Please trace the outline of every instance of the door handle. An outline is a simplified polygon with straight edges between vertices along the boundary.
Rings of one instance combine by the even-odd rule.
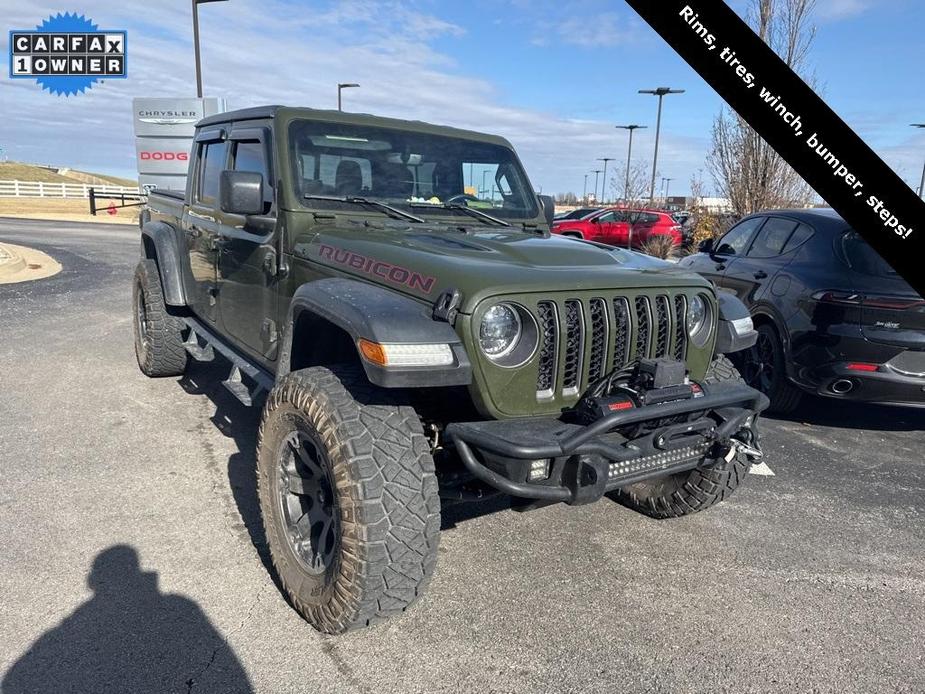
[[[725,264],[719,264],[714,268],[718,271],[724,271],[726,268]]]
[[[201,228],[193,227],[188,228],[188,235],[192,238],[199,238],[202,234]]]
[[[219,250],[225,246],[228,242],[230,240],[229,237],[218,235],[211,238],[210,242],[210,246],[211,250],[215,251]]]
[[[755,273],[754,274],[754,278],[757,279],[764,279],[768,277],[768,274],[764,271],[759,271]]]

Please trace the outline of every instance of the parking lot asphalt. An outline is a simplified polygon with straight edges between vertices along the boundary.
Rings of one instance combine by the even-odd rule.
[[[575,509],[560,505],[520,514],[497,504],[455,509],[445,521],[436,576],[423,600],[401,619],[342,637],[321,637],[288,606],[268,571],[255,494],[254,441],[259,413],[240,406],[221,386],[223,366],[194,364],[184,379],[145,379],[133,356],[130,299],[139,235],[134,227],[0,219],[0,240],[43,250],[63,265],[62,273],[45,280],[0,287],[0,692],[125,692],[924,692],[925,686],[925,411],[807,401],[793,418],[763,420],[766,466],[727,502],[705,513],[674,521],[651,521],[607,500]]]

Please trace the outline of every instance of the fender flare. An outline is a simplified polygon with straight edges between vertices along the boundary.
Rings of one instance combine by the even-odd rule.
[[[181,258],[179,249],[184,242],[179,233],[173,226],[161,221],[147,222],[141,229],[143,238],[142,249],[143,256],[156,261],[162,286],[165,303],[171,306],[187,306],[187,300],[183,278]]]
[[[754,327],[749,310],[741,300],[733,294],[721,291],[717,293],[718,309],[717,335],[715,351],[718,354],[728,354],[737,352],[750,348],[756,343],[758,334]]]
[[[352,279],[342,278],[325,278],[304,284],[297,289],[291,301],[284,329],[277,371],[277,380],[289,372],[292,359],[294,329],[302,315],[307,312],[344,330],[355,344],[360,338],[381,344],[449,344],[454,356],[454,364],[445,366],[385,367],[373,364],[359,356],[370,383],[387,388],[430,387],[468,385],[472,379],[472,367],[460,338],[450,324],[433,319],[431,307],[386,288]]]

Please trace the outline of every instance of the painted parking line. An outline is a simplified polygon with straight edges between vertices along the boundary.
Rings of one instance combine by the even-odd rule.
[[[764,476],[775,476],[775,473],[766,463],[762,462],[760,463],[752,465],[749,471],[750,474]]]

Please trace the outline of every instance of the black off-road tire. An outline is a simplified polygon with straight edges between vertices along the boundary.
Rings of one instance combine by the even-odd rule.
[[[187,355],[183,343],[182,332],[185,326],[182,320],[169,314],[164,299],[157,266],[154,260],[146,259],[140,261],[136,268],[133,285],[133,322],[135,353],[138,364],[142,372],[149,377],[177,376],[183,374],[187,365]]]
[[[421,594],[434,573],[440,529],[440,503],[433,459],[417,413],[390,392],[370,385],[361,367],[311,367],[287,374],[268,396],[259,430],[257,450],[258,497],[272,561],[292,605],[309,623],[322,632],[334,634],[365,626],[405,611]],[[313,523],[311,512],[324,517],[326,502],[331,523],[301,536],[302,528]],[[310,500],[312,485],[321,488],[321,507]],[[299,476],[292,490],[293,468]],[[291,522],[300,512],[305,514],[299,522]],[[304,538],[298,544],[290,539],[295,536]]]
[[[789,381],[786,372],[786,358],[780,336],[772,325],[765,323],[757,326],[758,340],[753,347],[734,355],[735,363],[748,384],[766,394],[771,402],[767,412],[781,414],[788,414],[794,411],[802,400],[803,392]]]
[[[642,481],[625,486],[610,495],[616,501],[647,516],[659,519],[674,518],[702,511],[728,498],[744,480],[750,467],[750,463],[746,456],[739,453],[729,463],[724,460],[710,461],[705,466],[655,479]],[[704,379],[707,384],[733,381],[744,382],[736,368],[727,357],[720,355],[712,363]]]

